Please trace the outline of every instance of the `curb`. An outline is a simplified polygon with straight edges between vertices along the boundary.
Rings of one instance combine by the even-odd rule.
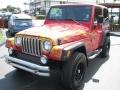
[[[115,36],[120,37],[120,32],[110,32],[111,37],[112,36]]]

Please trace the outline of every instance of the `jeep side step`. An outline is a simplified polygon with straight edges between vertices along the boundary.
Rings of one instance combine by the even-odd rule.
[[[101,53],[102,49],[98,49],[100,50],[95,50],[95,51],[88,55],[88,59],[94,59],[95,58]]]

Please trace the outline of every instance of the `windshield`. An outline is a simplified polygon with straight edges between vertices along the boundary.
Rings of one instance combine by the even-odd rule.
[[[89,6],[63,6],[61,7],[53,7],[51,8],[47,17],[47,19],[52,20],[69,20],[84,21],[89,21],[90,20],[91,12],[91,7]]]
[[[18,26],[32,26],[32,20],[30,19],[15,19],[15,25]]]

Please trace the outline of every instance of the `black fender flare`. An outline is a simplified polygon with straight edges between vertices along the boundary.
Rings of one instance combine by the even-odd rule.
[[[87,57],[85,45],[83,42],[80,42],[73,44],[64,48],[62,51],[62,55],[61,60],[64,61],[68,60],[68,59],[73,53],[79,51],[77,52],[81,52],[85,54],[86,56]]]

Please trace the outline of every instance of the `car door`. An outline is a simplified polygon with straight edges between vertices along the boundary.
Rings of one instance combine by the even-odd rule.
[[[91,35],[92,47],[93,45],[92,49],[95,50],[99,47],[101,37],[102,33],[102,24],[98,24],[97,20],[99,15],[102,15],[102,8],[98,7],[95,7],[94,12],[93,26],[91,32],[91,33],[90,37]]]

